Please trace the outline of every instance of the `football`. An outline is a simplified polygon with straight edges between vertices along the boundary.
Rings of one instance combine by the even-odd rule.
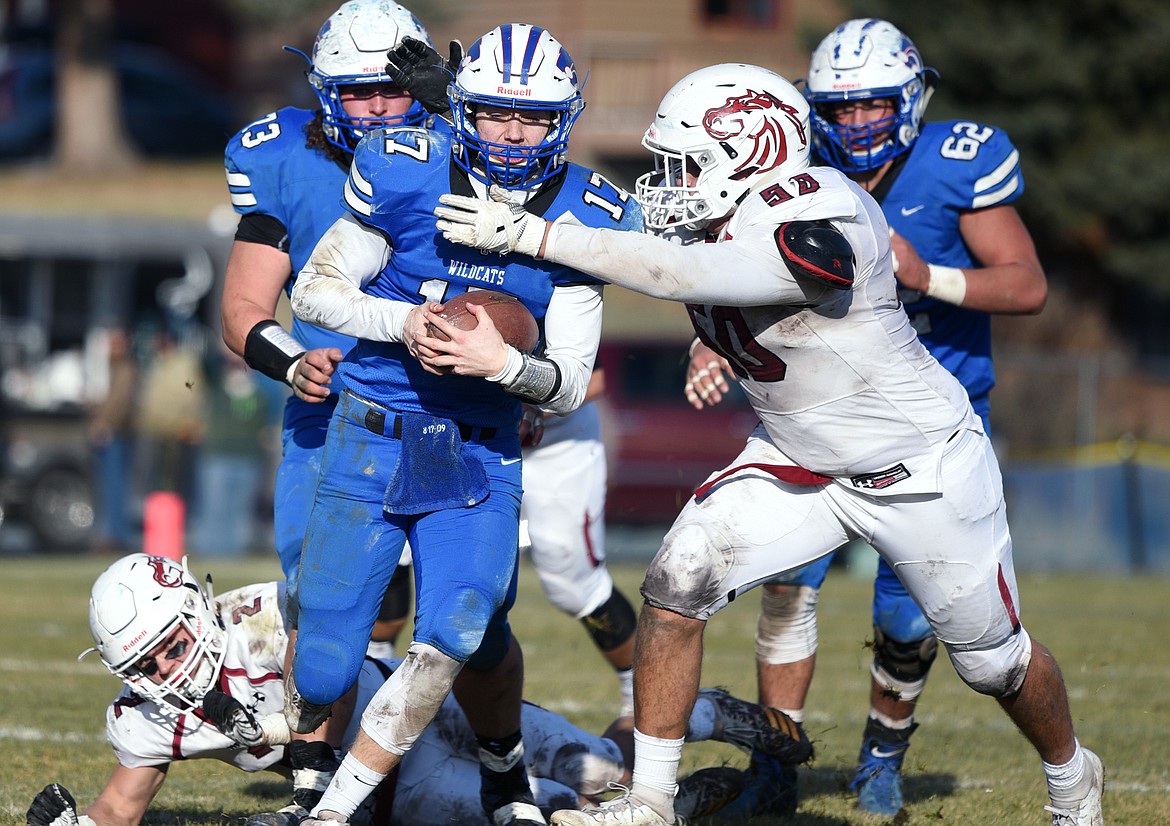
[[[444,303],[438,315],[462,330],[474,329],[477,325],[476,319],[467,308],[472,303],[482,305],[506,343],[523,352],[531,353],[539,340],[539,331],[537,323],[530,311],[515,296],[492,290],[473,290],[457,296]],[[432,325],[428,325],[428,335],[445,340],[447,336]]]

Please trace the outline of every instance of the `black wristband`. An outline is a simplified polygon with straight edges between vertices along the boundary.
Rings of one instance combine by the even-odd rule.
[[[248,333],[245,344],[244,359],[249,366],[271,378],[289,385],[288,374],[289,369],[306,351],[277,321],[269,319],[257,323]]]

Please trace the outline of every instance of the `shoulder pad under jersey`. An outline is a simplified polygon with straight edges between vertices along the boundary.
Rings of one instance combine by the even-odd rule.
[[[852,286],[854,279],[854,253],[847,239],[832,223],[826,220],[811,221],[793,221],[780,224],[775,231],[776,244],[789,270],[793,275],[813,278],[834,289],[845,290]]]

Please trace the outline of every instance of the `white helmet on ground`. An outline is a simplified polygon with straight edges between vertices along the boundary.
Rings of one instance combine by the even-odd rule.
[[[182,712],[199,708],[203,697],[216,683],[224,658],[226,635],[217,615],[212,598],[197,582],[183,563],[135,552],[118,560],[99,576],[93,585],[89,607],[89,624],[96,647],[83,652],[82,657],[95,649],[108,670],[141,696]],[[188,651],[183,652],[182,664],[162,683],[156,683],[138,665],[179,627],[184,629],[194,639]]]
[[[747,194],[764,179],[783,173],[795,173],[807,168],[809,161],[808,104],[798,90],[780,75],[758,66],[732,63],[706,67],[684,77],[665,95],[641,144],[655,154],[656,170],[637,179],[637,196],[643,207],[646,227],[658,231],[681,227],[697,230],[731,214]],[[688,172],[696,178],[691,184],[687,180]]]
[[[576,69],[571,57],[558,40],[542,28],[530,24],[512,23],[500,26],[483,35],[468,49],[448,90],[454,124],[457,165],[482,182],[508,189],[529,189],[537,186],[558,172],[565,159],[570,130],[584,107]],[[488,142],[477,133],[474,115],[479,104],[509,109],[552,112],[550,131],[538,146],[528,147]]]
[[[319,99],[324,115],[324,131],[330,142],[351,152],[363,135],[376,128],[401,125],[418,125],[426,118],[426,111],[416,101],[406,114],[381,118],[351,118],[343,108],[339,87],[392,82],[385,70],[388,51],[398,46],[405,37],[412,37],[433,46],[430,36],[416,16],[406,8],[391,0],[349,0],[330,16],[318,32],[309,60],[311,67],[307,76]]]
[[[895,26],[884,20],[867,18],[847,21],[824,38],[813,54],[805,87],[806,96],[813,107],[812,122],[816,152],[832,165],[847,172],[873,170],[910,149],[920,131],[921,120],[937,79],[937,71],[925,65],[914,43]],[[832,106],[844,101],[892,98],[895,111],[891,117],[867,124],[837,124],[832,112]]]

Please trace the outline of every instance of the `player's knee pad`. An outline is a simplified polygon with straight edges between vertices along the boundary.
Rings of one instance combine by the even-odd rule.
[[[434,647],[460,662],[465,662],[484,645],[490,645],[489,632],[497,610],[490,596],[479,589],[465,584],[452,586],[442,599],[421,621],[415,630],[415,639]],[[498,637],[500,630],[496,628],[493,637]]]
[[[539,562],[536,567],[542,590],[552,606],[574,618],[583,618],[590,610],[598,605],[599,593],[603,593],[606,586],[613,586],[605,568],[596,569],[588,568],[584,565],[574,566],[566,570],[552,570],[540,567]]]
[[[401,756],[410,748],[433,719],[449,693],[463,664],[430,645],[414,642],[410,647],[404,660],[371,700],[363,712],[361,719],[362,730],[383,749]]]
[[[769,584],[763,588],[756,637],[756,654],[758,662],[769,664],[784,664],[804,660],[816,653],[818,642],[818,633],[816,621],[816,608],[819,592],[816,588],[805,585],[783,585]]]
[[[410,574],[411,566],[399,564],[396,568],[382,600],[378,615],[378,621],[386,622],[405,619],[410,609],[412,594],[411,578]]]
[[[1017,692],[1022,685],[1031,659],[1032,643],[1026,631],[1021,628],[992,649],[966,650],[948,647],[948,654],[957,673],[964,682],[977,692],[998,698],[1009,696]]]
[[[871,668],[871,673],[875,681],[889,692],[897,695],[897,699],[909,701],[917,699],[925,685],[929,671],[937,655],[938,641],[928,627],[928,637],[903,643],[885,633],[875,625],[874,659]]]
[[[365,655],[365,645],[358,651],[344,638],[320,633],[306,634],[302,630],[297,639],[293,670],[297,688],[304,699],[315,704],[331,704],[345,694],[357,678]]]
[[[641,591],[648,604],[688,617],[706,619],[712,612],[712,607],[722,604],[726,597],[723,591],[723,585],[732,568],[734,560],[729,541],[718,534],[718,527],[708,522],[694,520],[677,524],[665,538],[662,546],[650,564],[643,582]]]
[[[615,587],[607,601],[595,611],[581,620],[597,647],[604,653],[618,648],[632,638],[636,629],[637,618],[634,608],[626,597]]]

